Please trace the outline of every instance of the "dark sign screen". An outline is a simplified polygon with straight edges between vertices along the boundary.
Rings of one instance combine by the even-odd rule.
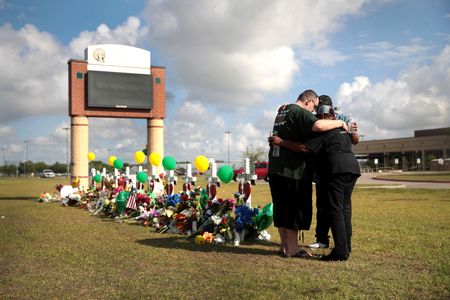
[[[87,75],[88,87],[87,89],[88,93],[88,107],[99,108],[115,108],[122,109],[126,108],[133,109],[152,109],[152,76],[143,74],[116,73],[112,72],[88,71]]]

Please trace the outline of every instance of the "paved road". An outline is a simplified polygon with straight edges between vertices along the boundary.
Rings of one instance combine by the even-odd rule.
[[[361,177],[358,179],[357,184],[363,184],[378,185],[383,188],[418,188],[441,189],[450,189],[450,183],[423,182],[416,182],[400,181],[378,180],[372,178],[380,175],[377,173],[363,173]]]

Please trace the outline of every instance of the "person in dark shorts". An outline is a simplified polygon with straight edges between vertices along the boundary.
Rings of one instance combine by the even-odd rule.
[[[351,149],[352,141],[351,137],[348,132],[339,129],[335,129],[319,135],[302,143],[283,139],[279,137],[269,137],[269,142],[274,145],[278,145],[296,152],[306,152],[311,151],[316,153],[316,172],[321,185],[323,205],[325,215],[331,227],[334,242],[335,246],[329,255],[323,257],[322,259],[328,261],[347,260],[351,251],[351,238],[352,234],[351,213],[351,196],[353,189],[360,174],[359,164]],[[324,105],[318,108],[318,117],[324,119],[335,119],[333,108],[327,105]]]
[[[287,257],[310,257],[310,254],[298,246],[298,230],[309,230],[312,217],[312,171],[308,168],[306,163],[307,157],[283,147],[279,148],[279,153],[274,155],[274,148],[272,144],[269,153],[269,165],[268,169],[270,189],[273,201],[274,219],[274,226],[278,228],[281,242],[279,252]],[[295,104],[282,105],[279,109],[274,122],[273,130],[280,138],[301,143],[311,138],[313,132],[320,132],[342,127],[348,131],[347,123],[339,120],[318,120],[312,112],[316,109],[319,101],[317,94],[311,90],[307,90],[300,94]]]

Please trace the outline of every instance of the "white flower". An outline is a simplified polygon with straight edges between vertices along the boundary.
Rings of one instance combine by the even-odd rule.
[[[212,216],[211,217],[211,218],[215,225],[219,225],[221,223],[222,219],[220,216],[214,215]]]
[[[219,233],[217,234],[216,235],[214,239],[215,243],[220,244],[221,244],[225,243],[225,240],[223,236]]]

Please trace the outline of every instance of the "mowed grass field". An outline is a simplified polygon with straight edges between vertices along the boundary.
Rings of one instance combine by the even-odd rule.
[[[157,233],[147,227],[117,223],[112,220],[90,215],[87,211],[72,207],[62,207],[56,203],[40,203],[34,202],[42,191],[52,192],[56,183],[68,183],[67,179],[0,179],[0,299],[247,299],[450,299],[450,190],[406,189],[356,189],[353,196],[353,252],[348,262],[325,262],[292,258],[286,259],[276,255],[279,241],[275,228],[271,227],[272,242],[247,242],[238,247],[228,245],[196,245],[183,236]],[[259,181],[253,188],[252,198],[253,206],[266,204],[271,201],[268,184]],[[233,182],[219,188],[219,197],[230,198],[237,189],[237,184]],[[304,232],[304,244],[314,243],[314,223],[309,231]]]

